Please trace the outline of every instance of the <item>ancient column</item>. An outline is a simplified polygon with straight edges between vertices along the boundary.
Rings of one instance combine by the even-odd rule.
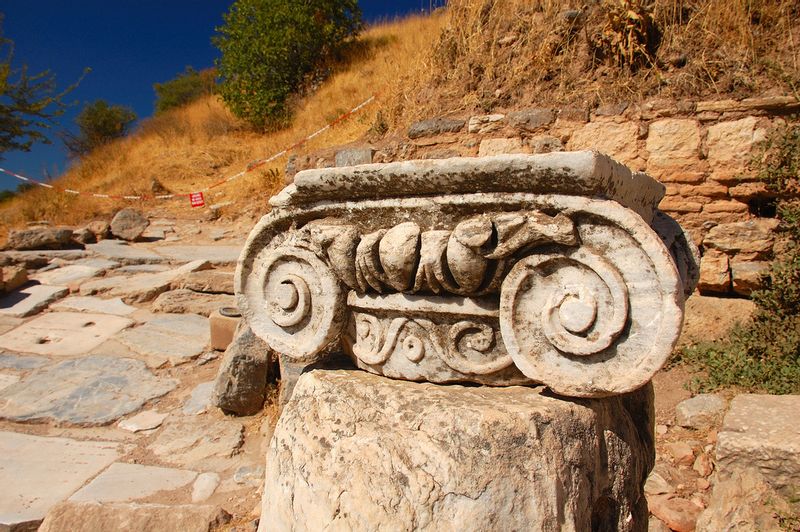
[[[406,162],[304,171],[272,201],[273,210],[251,231],[235,276],[238,302],[250,329],[285,360],[307,366],[344,352],[361,371],[305,371],[283,413],[269,448],[262,530],[364,529],[645,530],[647,511],[641,489],[653,459],[651,378],[667,359],[681,331],[684,297],[695,288],[698,253],[676,222],[656,209],[665,187],[595,151]]]

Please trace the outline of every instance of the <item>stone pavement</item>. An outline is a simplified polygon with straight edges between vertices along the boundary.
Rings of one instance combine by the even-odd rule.
[[[28,266],[31,282],[0,300],[0,530],[34,530],[52,509],[47,530],[65,530],[75,520],[113,530],[127,519],[133,530],[143,530],[157,522],[187,530],[205,530],[231,519],[246,526],[257,518],[262,487],[242,480],[242,471],[263,471],[264,415],[232,419],[208,404],[220,358],[210,353],[208,320],[204,315],[163,313],[164,306],[152,302],[158,295],[176,290],[187,306],[180,311],[200,308],[218,300],[230,303],[232,296],[219,293],[220,286],[228,287],[244,235],[231,228],[176,229],[172,221],[165,221],[140,244],[105,240],[82,251],[55,252],[39,251],[2,253],[8,260]],[[208,273],[196,278],[205,282],[181,282],[187,273],[209,268]],[[205,230],[208,244],[190,245],[183,238],[202,242]]]

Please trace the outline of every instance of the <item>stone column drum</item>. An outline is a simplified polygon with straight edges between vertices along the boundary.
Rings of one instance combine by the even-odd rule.
[[[697,283],[698,252],[676,222],[656,209],[665,191],[660,183],[593,151],[407,162],[305,171],[271,201],[273,209],[252,231],[239,262],[236,279],[237,301],[252,331],[285,359],[309,365],[343,350],[363,371],[407,382],[317,370],[303,375],[278,425],[269,454],[263,530],[336,528],[399,529],[641,529],[641,486],[650,467],[652,416],[631,415],[624,398],[636,396],[640,413],[652,407],[650,395],[641,391],[666,361],[681,330],[684,300]],[[380,464],[362,464],[359,449],[380,442]],[[457,490],[460,473],[482,476],[477,491]],[[490,487],[495,472],[521,499],[504,500],[509,494]],[[434,385],[469,382],[494,387],[523,385],[527,388],[498,389]],[[383,500],[375,483],[390,483],[398,490]],[[496,433],[515,435],[518,445],[498,441]],[[402,506],[405,517],[390,518]]]

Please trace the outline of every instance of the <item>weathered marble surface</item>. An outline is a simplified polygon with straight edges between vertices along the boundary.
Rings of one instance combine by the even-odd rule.
[[[645,384],[666,361],[681,331],[684,298],[693,290],[699,274],[697,250],[678,224],[655,208],[665,188],[647,175],[634,173],[595,151],[396,163],[301,172],[250,235],[237,267],[236,286],[239,307],[252,330],[279,354],[307,365],[341,347],[365,370],[397,378],[444,383],[466,381],[495,385],[544,383],[560,394],[597,398],[631,391]]]
[[[648,514],[642,486],[654,462],[652,387],[614,398],[570,401],[554,397],[539,388],[442,386],[385,379],[365,372],[313,370],[302,375],[279,421],[269,447],[260,530],[566,530],[646,530]]]

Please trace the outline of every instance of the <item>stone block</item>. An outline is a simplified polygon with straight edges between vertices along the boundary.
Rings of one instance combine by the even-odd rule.
[[[466,120],[457,119],[435,118],[414,123],[410,128],[408,132],[409,138],[414,139],[430,136],[438,135],[444,133],[455,133],[461,131],[466,124]]]
[[[704,206],[703,212],[712,213],[730,213],[734,214],[747,215],[749,211],[749,208],[747,204],[736,200],[716,200]]]
[[[372,147],[360,147],[356,148],[349,148],[337,151],[335,155],[335,165],[338,167],[347,167],[373,163],[372,162],[375,151]]]
[[[69,293],[69,288],[61,286],[32,285],[4,295],[0,299],[0,315],[15,317],[27,317],[39,312],[55,301],[65,296]]]
[[[0,347],[13,351],[51,356],[74,356],[88,353],[120,331],[132,325],[132,321],[124,317],[99,314],[64,312],[49,313],[30,321],[8,333],[0,336]]]
[[[608,155],[623,163],[629,163],[638,157],[637,140],[639,132],[638,124],[631,122],[618,123],[609,119],[602,119],[587,124],[574,132],[567,145],[568,150],[592,149]]]
[[[497,138],[483,139],[480,143],[478,156],[479,154],[480,157],[516,153],[523,153],[527,150],[524,147],[520,138],[514,137],[512,138]]]
[[[506,116],[502,114],[490,114],[488,115],[481,115],[473,116],[469,119],[468,126],[468,133],[486,134],[498,130],[503,126],[503,122]]]
[[[202,354],[209,342],[209,332],[207,319],[201,316],[192,314],[163,314],[141,326],[124,331],[116,338],[122,343],[141,355],[164,358],[174,365],[184,363]]]
[[[233,316],[221,315],[219,307],[209,314],[210,340],[210,344],[212,349],[220,351],[225,351],[233,340],[236,331],[241,319],[240,315]],[[238,310],[234,307],[226,307],[233,308],[238,315]]]
[[[701,292],[722,293],[726,293],[730,291],[731,283],[729,260],[728,256],[714,249],[710,249],[705,251],[700,263],[700,279],[698,284],[698,288]]]
[[[13,230],[9,231],[7,248],[20,251],[31,250],[56,250],[82,246],[78,245],[72,240],[73,234],[72,229],[45,227],[34,228],[21,230]]]
[[[390,380],[364,372],[314,370],[303,374],[277,425],[268,451],[265,489],[259,530],[384,529],[448,530],[456,521],[462,530],[647,530],[648,512],[642,488],[654,459],[652,386],[617,398],[574,401],[559,399],[536,388],[518,387],[507,388],[446,386]]]
[[[181,288],[199,292],[218,294],[234,294],[234,276],[233,272],[211,269],[188,273],[175,280],[172,284],[172,289],[177,289]]]
[[[94,426],[108,424],[139,409],[148,401],[166,394],[176,387],[176,380],[155,377],[141,361],[124,358],[90,356],[84,358],[69,360],[36,372],[0,392],[0,418],[19,422],[40,421],[52,421],[68,425]]]
[[[555,152],[563,151],[564,149],[563,143],[557,137],[546,135],[534,136],[528,140],[528,145],[530,146],[532,153],[537,154]]]
[[[99,503],[120,502],[134,502],[150,497],[160,492],[176,491],[192,483],[199,474],[194,471],[183,470],[127,463],[116,462],[69,498],[73,502],[95,502]]]
[[[545,128],[554,122],[556,115],[552,109],[544,108],[534,108],[508,113],[508,120],[511,126],[529,132],[533,132]]]
[[[146,448],[163,462],[179,466],[218,472],[230,469],[234,465],[230,459],[238,452],[244,441],[244,426],[240,423],[230,419],[212,420],[207,418],[190,416],[192,417],[168,418],[157,434],[156,439]]]
[[[119,503],[73,502],[69,501],[60,504],[53,508],[38,530],[42,532],[89,532],[123,530],[129,532],[177,531],[186,532],[210,532],[218,530],[231,520],[231,516],[220,507],[208,505],[171,505],[132,503]]]
[[[149,221],[141,212],[134,209],[122,209],[116,213],[110,224],[110,230],[113,236],[128,241],[134,241],[140,238],[149,225]]]
[[[27,271],[25,267],[17,265],[3,267],[0,271],[0,281],[5,292],[11,292],[25,285],[28,281]]]
[[[762,182],[750,182],[748,183],[741,183],[729,188],[729,193],[732,198],[745,202],[754,198],[766,198],[774,196],[774,193],[767,189],[766,183]]]
[[[720,421],[727,407],[727,403],[721,396],[714,394],[701,394],[683,401],[676,406],[676,422],[679,426],[696,429],[707,429],[713,426]]]
[[[238,415],[251,415],[257,413],[262,407],[265,399],[268,374],[268,368],[270,361],[270,348],[245,325],[238,332],[234,340],[227,349],[217,375],[212,396],[212,403],[226,412]]]
[[[765,277],[770,271],[771,263],[766,261],[753,261],[734,258],[730,261],[733,291],[738,294],[748,296],[754,291],[763,288]]]
[[[751,469],[736,472],[717,478],[706,510],[702,512],[696,524],[696,532],[737,532],[744,531],[779,532],[787,530],[781,524],[776,510],[783,510],[788,515],[791,511],[791,507],[787,507],[785,499],[771,487],[757,470]]]
[[[680,169],[689,169],[699,162],[701,134],[698,122],[690,119],[662,119],[650,124],[646,144],[646,148],[649,153],[648,164],[648,171],[653,167]]]
[[[119,298],[102,299],[97,297],[87,296],[70,296],[51,305],[51,309],[106,314],[120,316],[128,316],[137,310],[135,307],[126,304]]]
[[[765,139],[765,131],[757,128],[758,119],[754,117],[747,117],[739,120],[723,122],[710,126],[706,136],[707,159],[710,166],[716,170],[728,170],[737,171],[744,170],[751,157],[753,146]]]
[[[723,477],[752,468],[759,470],[769,484],[779,491],[796,489],[800,484],[800,426],[797,422],[797,416],[800,411],[800,396],[796,395],[774,396],[770,395],[744,394],[734,398],[725,417],[718,438],[716,457],[718,474]]]
[[[155,300],[152,305],[152,311],[156,313],[172,313],[181,314],[185,313],[196,314],[207,317],[218,311],[219,308],[226,307],[231,307],[235,308],[235,299],[232,295],[224,294],[215,294],[196,292],[186,289],[177,289],[161,293]]]
[[[0,529],[12,531],[21,530],[35,530],[52,506],[67,498],[87,481],[120,457],[125,448],[116,442],[96,441],[80,441],[64,438],[49,438],[11,432],[0,432]]]
[[[703,241],[703,247],[718,250],[730,254],[740,253],[751,254],[758,256],[770,256],[775,241],[774,234],[779,222],[775,219],[755,219],[742,222],[719,224],[709,230]]]
[[[703,211],[703,204],[696,201],[691,201],[678,196],[667,196],[659,203],[659,207],[662,211],[678,213],[695,213]]]

